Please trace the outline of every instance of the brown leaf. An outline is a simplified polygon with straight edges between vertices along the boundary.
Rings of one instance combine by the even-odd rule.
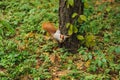
[[[28,74],[27,74],[20,76],[20,79],[18,80],[32,80],[32,76]]]
[[[51,54],[53,55],[50,55],[50,59],[52,63],[60,62],[61,60],[59,56],[60,55],[55,54]]]
[[[83,64],[85,63],[81,61],[76,63],[77,69],[83,69]]]
[[[58,71],[53,73],[53,75],[57,76],[61,77],[59,76],[64,76],[68,74],[70,71],[68,70],[64,70],[62,71]]]
[[[102,3],[100,1],[96,1],[95,4],[96,5],[100,5]]]
[[[57,77],[56,77],[52,80],[61,80]]]
[[[115,2],[115,0],[102,0],[102,2]]]
[[[55,54],[54,54],[50,56],[50,61],[53,63],[55,63]]]
[[[44,36],[45,40],[48,40],[52,37],[49,36]]]
[[[34,68],[38,69],[42,63],[42,62],[38,57],[36,65],[36,67]]]
[[[26,48],[26,46],[24,45],[18,45],[18,50],[21,51],[25,50]]]

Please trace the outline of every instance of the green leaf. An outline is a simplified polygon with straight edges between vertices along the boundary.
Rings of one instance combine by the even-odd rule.
[[[1,23],[5,29],[6,27],[9,32],[10,30],[10,33],[14,34],[15,32],[14,28],[11,26],[9,22],[5,21],[1,20],[3,21],[0,21],[0,25]]]
[[[84,37],[81,35],[77,35],[77,39],[80,40],[84,40]]]
[[[91,69],[89,70],[95,72],[97,69],[96,65],[91,65],[89,69]]]
[[[107,62],[105,58],[103,58],[102,61],[104,63],[106,63]]]
[[[87,19],[85,15],[80,15],[80,19],[83,21],[87,21]]]
[[[77,13],[73,13],[72,16],[72,18],[75,18],[78,14]]]
[[[106,9],[107,12],[110,12],[111,8],[109,5]]]
[[[66,28],[70,28],[68,27],[72,24],[68,23],[66,24]]]
[[[80,24],[83,23],[83,19],[82,21],[79,15],[78,21]]]
[[[99,59],[97,62],[99,67],[103,66],[102,65],[102,63]]]
[[[90,59],[92,59],[92,54],[90,52],[88,55],[89,60]]]
[[[120,54],[120,46],[119,46],[115,48],[115,52],[118,54]]]
[[[96,45],[95,40],[95,36],[91,34],[90,35],[86,35],[85,38],[85,45],[88,47],[92,47]]]
[[[68,0],[68,4],[72,6],[74,6],[74,0]]]
[[[73,29],[74,29],[74,33],[77,33],[78,31],[77,27],[74,26]]]
[[[72,35],[73,33],[73,25],[71,23],[69,30],[68,31],[68,35]]]
[[[85,8],[89,8],[89,6],[88,2],[84,2],[84,6]]]
[[[109,69],[105,69],[105,73],[107,74],[112,70]]]

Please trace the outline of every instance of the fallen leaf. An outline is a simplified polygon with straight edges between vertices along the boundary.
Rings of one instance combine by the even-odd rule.
[[[31,32],[30,31],[27,35],[26,33],[25,39],[29,38],[34,37],[35,33]]]
[[[42,63],[42,61],[38,58],[37,57],[37,62],[35,68],[38,69]]]
[[[53,73],[53,75],[59,76],[58,77],[67,75],[70,71],[68,70],[64,70],[62,71],[58,71]]]
[[[58,57],[60,56],[56,54],[52,54],[51,56],[50,54],[50,59],[52,63],[56,63],[61,61],[60,57]]]
[[[24,45],[18,45],[18,48],[16,48],[20,51],[22,51],[26,49],[26,46]]]
[[[56,77],[52,80],[61,80],[57,77]]]
[[[83,69],[83,64],[85,63],[81,61],[76,63],[77,69]]]
[[[91,60],[89,60],[85,63],[85,67],[89,68],[88,67],[90,66]]]
[[[50,55],[50,61],[53,63],[55,63],[55,54],[51,54],[53,55]]]

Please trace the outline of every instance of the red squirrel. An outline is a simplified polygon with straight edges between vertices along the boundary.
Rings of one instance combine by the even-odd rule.
[[[70,36],[62,35],[59,29],[56,29],[54,25],[52,25],[54,24],[49,22],[45,22],[42,24],[42,28],[50,34],[51,34],[53,38],[57,40],[57,41],[61,43],[65,41],[65,39],[69,37]]]

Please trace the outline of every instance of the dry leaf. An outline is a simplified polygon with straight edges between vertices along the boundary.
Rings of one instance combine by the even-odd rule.
[[[70,71],[68,70],[64,70],[62,71],[58,71],[53,73],[53,75],[58,76],[63,76],[67,75]]]
[[[45,40],[49,40],[50,38],[50,36],[44,36]]]
[[[100,1],[96,1],[95,4],[96,5],[100,5],[102,3]]]
[[[60,80],[60,79],[56,77],[52,80]]]
[[[52,54],[51,56],[50,54],[50,59],[52,63],[56,63],[61,61],[60,57],[58,57],[60,56],[56,54]]]
[[[35,68],[38,69],[42,63],[42,62],[38,57],[37,62]]]
[[[83,64],[85,63],[81,61],[77,63],[76,62],[77,69],[83,69]]]
[[[90,66],[91,60],[89,60],[85,63],[85,67],[89,68],[88,67]]]
[[[35,53],[38,54],[39,54],[41,49],[39,48],[37,48]]]
[[[18,45],[18,50],[21,51],[26,49],[26,46],[24,45]]]
[[[25,39],[29,38],[34,37],[35,33],[31,32],[30,31],[27,35],[26,33]]]
[[[55,63],[55,54],[52,54],[50,57],[50,61],[53,63]]]

